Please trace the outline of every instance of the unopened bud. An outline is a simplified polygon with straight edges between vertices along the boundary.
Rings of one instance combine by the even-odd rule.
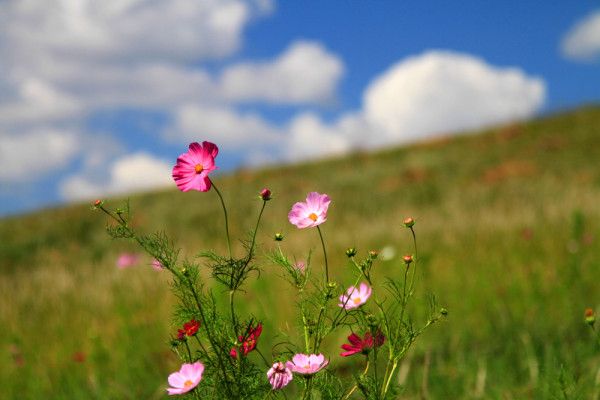
[[[371,314],[370,314],[366,316],[367,322],[371,328],[377,327],[378,323],[377,318]]]
[[[371,250],[370,252],[369,250],[369,257],[372,259],[377,259],[377,258],[379,254],[379,252],[375,250]]]
[[[327,288],[332,290],[336,288],[337,287],[337,283],[335,282],[328,282],[327,284]]]
[[[448,314],[448,310],[445,308],[441,308],[440,310],[440,314],[443,316],[447,316]]]
[[[187,277],[188,275],[189,277],[189,272],[187,268],[183,268],[182,267],[181,272],[182,275]]]
[[[593,326],[595,323],[595,318],[594,311],[590,308],[586,308],[584,315],[585,317],[585,321],[588,325]]]
[[[99,199],[98,199],[94,201],[93,206],[94,208],[98,208],[102,206],[103,205],[103,201]]]
[[[271,192],[268,188],[264,188],[260,193],[260,196],[263,201],[267,201],[271,200]]]
[[[274,236],[274,240],[277,241],[283,241],[284,238],[283,234],[279,233],[276,233]]]
[[[345,253],[346,253],[347,257],[351,258],[357,254],[357,252],[356,248],[352,247],[350,248],[348,248]]]
[[[412,217],[408,217],[403,220],[404,227],[411,228],[415,223],[414,219]]]
[[[171,341],[170,339],[170,346],[173,348],[177,348],[180,342],[176,339],[172,339]]]
[[[117,215],[120,215],[124,213],[124,210],[120,208],[117,208],[115,211]]]
[[[406,255],[402,257],[404,262],[407,266],[409,265],[413,262],[413,258],[412,255]]]

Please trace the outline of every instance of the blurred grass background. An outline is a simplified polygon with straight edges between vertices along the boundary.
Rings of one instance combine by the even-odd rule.
[[[301,260],[312,247],[314,267],[323,263],[316,231],[298,230],[286,221],[290,206],[311,191],[327,192],[333,200],[324,230],[334,277],[344,285],[349,281],[345,249],[356,245],[361,255],[372,248],[396,255],[376,265],[382,275],[396,273],[403,254],[412,252],[410,237],[400,223],[405,216],[415,217],[422,271],[419,301],[430,291],[450,313],[446,321],[430,329],[408,356],[400,371],[406,398],[598,398],[600,391],[600,352],[582,318],[585,306],[600,310],[600,107],[587,107],[562,114],[458,137],[438,139],[412,146],[309,163],[258,170],[241,170],[215,178],[229,207],[232,237],[244,238],[253,225],[260,206],[256,193],[267,185],[274,192],[258,236],[263,272],[237,302],[266,323],[262,351],[269,354],[266,344],[276,335],[294,330],[294,291],[283,281],[277,268],[266,261],[263,253],[273,247],[272,234],[285,233],[284,249]],[[175,330],[171,322],[172,299],[167,273],[153,270],[147,257],[137,267],[121,270],[114,265],[120,251],[138,251],[132,242],[112,241],[105,232],[106,217],[84,204],[0,219],[0,398],[12,399],[165,399],[166,376],[179,365],[166,343]],[[131,197],[134,222],[141,232],[166,231],[182,249],[182,255],[191,258],[203,248],[225,251],[220,205],[215,193],[179,193],[176,189]],[[338,365],[353,363],[337,356],[345,334],[341,331],[338,342],[328,341],[325,353]],[[108,206],[120,206],[122,200],[108,200]]]

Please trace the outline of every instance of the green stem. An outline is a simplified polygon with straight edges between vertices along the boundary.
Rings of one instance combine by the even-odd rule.
[[[234,309],[234,297],[235,291],[230,289],[229,294],[230,311],[231,315],[232,325],[234,335],[237,339],[237,323],[235,314]]]
[[[355,384],[347,394],[347,395],[344,396],[342,400],[346,400],[350,398],[350,397],[353,393],[358,387],[358,384]],[[362,375],[363,378],[367,373],[369,368],[369,361],[367,357],[367,359],[366,366],[364,370],[361,375]]]
[[[305,400],[310,400],[311,397],[310,397],[312,389],[312,375],[306,378],[306,383],[304,393],[302,399]]]
[[[186,339],[184,343],[187,350],[187,351],[189,358],[189,362],[192,363],[193,361],[191,351],[189,346],[187,342],[187,340]]]
[[[318,231],[320,239],[322,246],[325,262],[325,278],[326,276],[325,284],[329,284],[329,280],[328,261],[324,240],[320,229],[320,226],[317,226]]]
[[[212,180],[211,181],[212,185],[220,200],[223,209],[225,221],[225,228],[228,247],[229,254],[229,258],[232,259],[231,241],[230,240],[228,221],[228,215],[227,211],[222,194]]]
[[[252,240],[248,255],[248,260],[248,264],[252,256],[253,250],[255,245],[255,241],[260,222],[267,202],[263,200],[263,203],[257,220],[255,228],[253,233]]]

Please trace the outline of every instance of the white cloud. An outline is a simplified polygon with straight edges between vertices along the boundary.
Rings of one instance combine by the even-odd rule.
[[[173,165],[165,161],[158,159],[151,155],[144,152],[139,152],[119,158],[108,167],[105,179],[97,179],[85,174],[72,175],[61,182],[60,189],[63,198],[70,200],[81,200],[153,189],[170,186],[172,182],[171,174]]]
[[[266,62],[248,62],[232,66],[226,69],[221,78],[223,93],[226,98],[237,101],[262,100],[274,103],[325,103],[334,100],[338,83],[344,72],[343,62],[336,56],[330,53],[320,43],[300,41],[292,44],[288,49],[275,60]]]
[[[600,59],[600,10],[597,10],[575,24],[567,34],[563,38],[561,44],[561,51],[565,57],[578,61],[596,61]]]
[[[220,107],[201,106],[190,104],[178,108],[174,114],[174,124],[165,132],[168,137],[188,142],[192,141],[209,140],[224,145],[233,149],[246,149],[250,146],[276,144],[281,140],[277,129],[255,113],[239,113],[230,108]]]
[[[515,68],[501,68],[490,65],[478,58],[464,54],[442,51],[431,51],[420,55],[406,59],[393,66],[373,81],[365,91],[364,100],[364,118],[372,126],[383,133],[379,137],[370,139],[371,143],[403,142],[420,139],[431,135],[478,128],[489,125],[526,118],[533,115],[543,104],[545,97],[545,82],[539,78],[526,75],[522,70]]]
[[[74,132],[47,130],[38,130],[19,134],[0,134],[0,182],[25,183],[38,181],[58,169],[65,167],[75,156],[81,146],[78,136]]]

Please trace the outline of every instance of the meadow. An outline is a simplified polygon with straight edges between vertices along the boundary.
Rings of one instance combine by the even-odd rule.
[[[381,251],[376,269],[393,275],[402,264],[402,255],[412,252],[411,240],[401,222],[407,216],[415,218],[420,260],[419,297],[435,292],[439,304],[450,310],[446,320],[427,331],[399,368],[404,398],[575,399],[600,399],[600,349],[582,318],[585,307],[600,308],[600,108],[591,106],[526,122],[375,152],[357,152],[344,157],[256,170],[244,169],[214,177],[228,204],[232,237],[245,239],[259,211],[258,191],[266,186],[273,192],[258,235],[261,274],[253,279],[239,302],[265,324],[264,343],[295,329],[293,293],[264,254],[274,246],[273,233],[283,232],[285,249],[301,259],[313,248],[313,264],[321,263],[318,234],[298,230],[286,220],[292,203],[303,200],[309,190],[329,194],[333,200],[323,232],[327,241],[332,275],[342,282],[348,267],[345,249],[355,245],[359,252]],[[111,240],[104,229],[108,220],[85,203],[0,219],[0,398],[12,399],[165,399],[166,376],[179,367],[176,357],[169,351],[168,341],[176,331],[171,314],[174,301],[169,289],[169,275],[153,269],[147,256],[135,268],[117,269],[114,261],[122,251],[138,251],[134,243]],[[174,189],[129,197],[135,226],[142,232],[164,231],[180,246],[182,256],[193,258],[202,249],[224,250],[221,206],[214,193],[182,193]],[[324,350],[338,366],[353,363],[339,357],[339,343],[329,342]],[[108,205],[119,206],[125,199],[107,199]],[[215,296],[227,296],[215,287]]]

